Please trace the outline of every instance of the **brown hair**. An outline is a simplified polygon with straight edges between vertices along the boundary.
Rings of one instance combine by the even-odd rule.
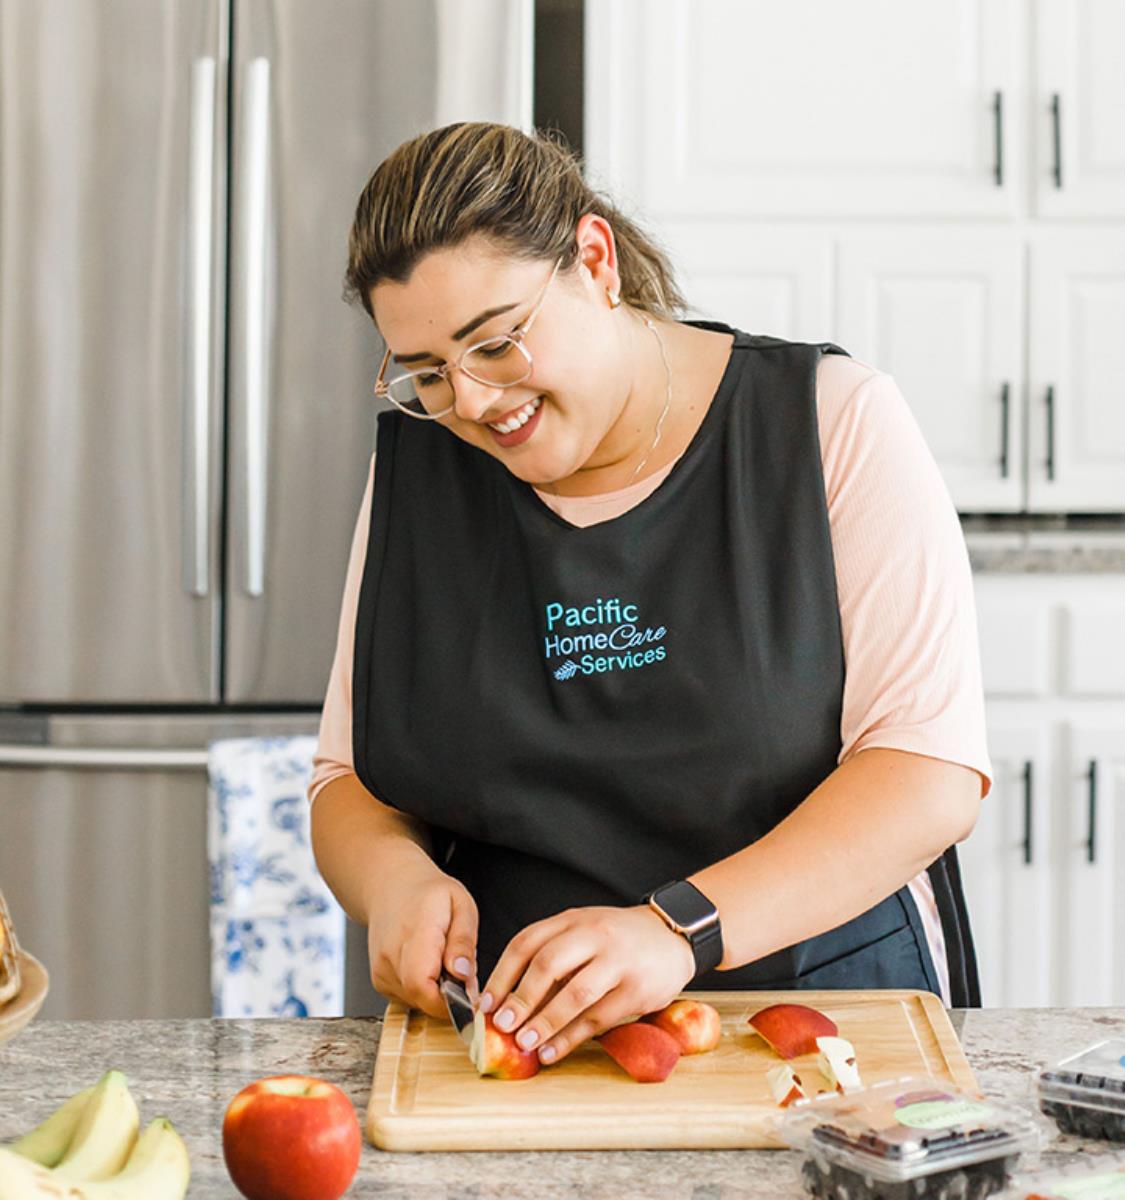
[[[508,125],[475,122],[452,124],[421,135],[399,146],[379,165],[361,193],[350,233],[344,297],[350,304],[358,300],[373,319],[370,290],[383,279],[404,284],[421,258],[431,250],[458,245],[473,235],[484,236],[501,250],[522,258],[552,260],[562,257],[562,271],[572,268],[578,254],[574,233],[579,217],[590,212],[605,218],[614,232],[623,301],[655,316],[670,316],[686,308],[665,252],[603,195],[588,187],[575,154],[541,130],[529,135]]]

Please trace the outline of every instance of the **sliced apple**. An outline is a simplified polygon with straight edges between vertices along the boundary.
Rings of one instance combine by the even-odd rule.
[[[680,1044],[674,1036],[658,1026],[642,1021],[637,1021],[612,1028],[596,1038],[609,1055],[635,1080],[642,1083],[663,1081],[672,1071],[681,1055]]]
[[[672,1035],[678,1041],[682,1055],[688,1055],[708,1052],[718,1044],[721,1036],[721,1020],[718,1011],[712,1006],[702,1001],[691,999],[679,999],[659,1010],[644,1016],[642,1020]]]
[[[470,1058],[480,1075],[509,1080],[525,1079],[535,1075],[539,1070],[540,1064],[538,1056],[534,1050],[525,1050],[517,1044],[514,1033],[503,1031],[495,1027],[491,1015],[478,1011],[474,1018],[472,1040],[469,1049]]]
[[[837,1092],[844,1093],[862,1087],[854,1048],[850,1042],[837,1036],[826,1036],[815,1039],[818,1052],[818,1067],[820,1071]]]
[[[787,1107],[796,1100],[809,1097],[800,1079],[786,1062],[769,1069],[766,1074],[771,1093],[776,1103],[783,1108]]]
[[[749,1025],[759,1035],[783,1058],[788,1059],[817,1052],[817,1039],[823,1037],[834,1037],[839,1032],[836,1024],[819,1010],[799,1004],[779,1004],[766,1007],[748,1018]]]

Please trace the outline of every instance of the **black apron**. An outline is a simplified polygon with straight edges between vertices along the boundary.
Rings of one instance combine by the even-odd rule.
[[[714,322],[689,323],[736,336],[720,386],[695,438],[656,491],[620,517],[584,529],[569,525],[495,459],[433,424],[394,413],[380,414],[369,544],[357,614],[353,695],[355,770],[376,797],[427,822],[439,865],[466,884],[480,910],[478,966],[483,981],[511,937],[528,924],[575,905],[636,905],[651,888],[712,864],[765,835],[837,766],[845,666],[817,426],[816,371],[822,353],[847,353],[832,344],[802,344],[743,333]],[[940,988],[917,909],[905,886],[846,924],[737,969],[703,975],[692,986],[706,988]],[[972,948],[952,854],[931,871],[955,970],[953,1004],[971,1003]]]

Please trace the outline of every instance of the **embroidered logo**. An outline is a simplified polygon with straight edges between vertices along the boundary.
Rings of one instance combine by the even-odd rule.
[[[638,604],[600,597],[584,605],[568,605],[554,600],[545,606],[544,655],[555,678],[564,682],[580,674],[587,676],[622,670],[634,670],[663,661],[667,653],[664,641],[668,630],[663,626],[642,625]],[[558,665],[551,665],[551,659],[562,659]]]

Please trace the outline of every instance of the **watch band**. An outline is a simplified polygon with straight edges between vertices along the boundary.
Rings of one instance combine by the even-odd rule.
[[[697,887],[686,880],[678,880],[658,887],[646,897],[647,903],[673,931],[684,937],[690,944],[695,961],[696,977],[716,967],[723,958],[723,947],[721,925],[717,909]]]

